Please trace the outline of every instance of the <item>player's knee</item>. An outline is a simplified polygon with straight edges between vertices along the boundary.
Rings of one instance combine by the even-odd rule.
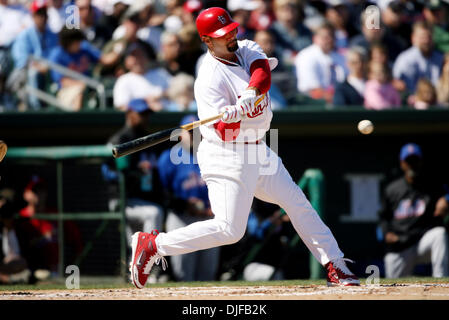
[[[223,245],[227,245],[235,243],[239,241],[244,235],[245,229],[243,228],[236,228],[231,226],[227,221],[221,220],[218,222],[221,224],[221,228],[223,237]]]
[[[229,227],[229,228],[226,233],[227,235],[227,244],[233,244],[239,241],[244,235],[245,230],[240,230],[236,228]]]
[[[443,227],[435,227],[432,231],[433,236],[434,240],[434,241],[438,241],[445,242],[447,241],[447,237],[448,237],[446,229]]]

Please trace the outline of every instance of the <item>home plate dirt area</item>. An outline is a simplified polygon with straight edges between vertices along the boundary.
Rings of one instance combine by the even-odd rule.
[[[149,287],[142,289],[127,288],[105,289],[39,290],[16,290],[0,292],[0,299],[5,300],[95,300],[216,300],[278,300],[332,300],[345,299],[356,300],[360,299],[367,300],[449,300],[449,283],[394,283],[393,284],[363,285],[356,287],[329,287],[322,285],[244,286],[199,286]]]

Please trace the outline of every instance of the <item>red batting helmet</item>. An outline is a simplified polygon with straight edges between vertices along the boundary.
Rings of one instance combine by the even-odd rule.
[[[200,37],[206,35],[211,37],[216,38],[223,36],[238,27],[240,23],[233,21],[230,15],[227,11],[222,8],[218,7],[211,7],[201,12],[198,16],[196,20],[196,24]]]

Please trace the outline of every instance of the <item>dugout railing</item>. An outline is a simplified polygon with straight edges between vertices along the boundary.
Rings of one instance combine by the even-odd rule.
[[[47,181],[48,185],[56,186],[52,190],[56,192],[56,213],[44,213],[38,212],[34,214],[32,218],[56,222],[58,250],[58,277],[64,276],[65,267],[64,222],[70,220],[89,224],[89,229],[85,232],[88,239],[84,241],[82,251],[73,260],[74,265],[81,265],[88,255],[93,256],[97,255],[92,250],[99,238],[111,229],[110,222],[115,221],[119,223],[112,230],[116,240],[114,244],[108,243],[110,235],[106,235],[103,246],[107,246],[106,250],[117,252],[117,244],[120,248],[118,260],[115,269],[122,276],[126,276],[126,256],[127,252],[125,226],[125,186],[123,174],[119,171],[114,196],[119,202],[115,209],[111,209],[106,205],[94,205],[101,199],[106,203],[109,199],[102,188],[106,188],[106,183],[102,185],[101,172],[100,168],[106,159],[112,157],[112,147],[108,145],[97,145],[93,146],[41,147],[10,147],[5,162],[8,167],[8,176],[12,178],[19,175],[26,168],[33,167],[33,173],[40,173],[44,174],[53,171],[50,175],[55,181]],[[75,200],[71,199],[73,211],[66,207],[65,200],[70,199],[67,194],[76,183],[80,185],[75,193],[79,201],[78,206]],[[111,263],[98,261],[97,273],[99,274]],[[91,201],[86,203],[82,211],[76,211],[86,196],[92,197]],[[103,210],[89,210],[96,207]],[[83,172],[88,172],[86,177]],[[94,167],[89,169],[89,165]]]

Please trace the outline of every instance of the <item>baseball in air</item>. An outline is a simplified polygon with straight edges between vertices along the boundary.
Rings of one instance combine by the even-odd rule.
[[[367,135],[372,133],[374,129],[374,127],[373,123],[369,120],[361,120],[358,124],[358,130],[363,134]]]

